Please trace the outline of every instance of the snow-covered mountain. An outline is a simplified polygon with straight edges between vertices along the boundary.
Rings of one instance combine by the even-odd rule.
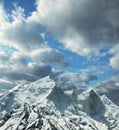
[[[119,107],[117,106],[113,103],[105,96],[99,96],[97,92],[91,88],[90,88],[85,91],[81,93],[79,91],[73,90],[65,90],[65,91],[59,87],[57,83],[54,81],[48,76],[35,82],[28,84],[24,85],[20,85],[0,95],[0,130],[119,130]]]

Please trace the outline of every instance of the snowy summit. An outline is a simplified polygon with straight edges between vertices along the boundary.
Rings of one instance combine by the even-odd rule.
[[[50,79],[48,75],[47,77],[41,79],[35,82],[29,84],[16,86],[16,87],[0,95],[0,130],[119,130],[119,107],[117,106],[113,103],[105,96],[99,96],[97,92],[94,89],[90,88],[85,91],[81,93],[77,91],[73,90],[69,92],[69,90],[65,90],[61,89],[61,87],[57,85],[57,83],[51,79]]]

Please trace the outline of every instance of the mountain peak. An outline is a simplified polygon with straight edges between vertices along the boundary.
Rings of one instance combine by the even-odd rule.
[[[48,96],[47,98],[53,102],[55,106],[59,111],[63,113],[68,106],[70,105],[71,101],[71,99],[67,96],[69,95],[66,95],[62,89],[57,86],[55,86],[52,90],[52,91]]]
[[[73,130],[81,129],[86,130],[103,130],[109,130],[107,129],[115,130],[119,128],[119,117],[118,119],[119,111],[119,107],[114,107],[113,103],[108,100],[108,98],[100,97],[100,95],[92,88],[90,88],[85,91],[81,93],[75,92],[72,90],[69,91],[61,89],[61,86],[58,86],[56,82],[52,80],[49,76],[46,77],[29,84],[24,85],[20,85],[0,96],[0,129],[4,130],[8,128],[14,130],[19,129],[26,129],[24,130],[32,129],[36,130],[34,129],[48,130],[46,129],[55,130],[64,130],[64,129],[68,130],[72,129]]]
[[[103,113],[104,109],[104,105],[102,101],[101,100],[101,99],[97,93],[97,91],[96,93],[93,89],[90,91],[89,100],[90,114],[92,116],[96,116]]]
[[[99,116],[102,112],[103,114],[104,109],[104,105],[100,97],[96,91],[92,88],[91,87],[89,88],[85,91],[83,92],[79,95],[78,96],[78,101],[80,105],[80,109],[92,117],[97,116]]]

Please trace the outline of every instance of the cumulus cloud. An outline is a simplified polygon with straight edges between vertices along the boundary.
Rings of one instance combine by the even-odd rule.
[[[118,5],[119,7],[119,1],[117,0],[71,0],[36,0],[36,11],[32,12],[30,16],[25,16],[24,9],[19,6],[13,5],[16,7],[9,16],[5,12],[2,5],[2,1],[0,1],[0,17],[1,15],[0,24],[0,44],[10,45],[10,46],[14,47],[13,52],[9,54],[2,50],[0,50],[0,77],[12,81],[16,81],[24,79],[28,81],[32,81],[50,74],[52,70],[51,67],[53,65],[60,67],[66,67],[68,64],[63,54],[55,49],[50,48],[50,45],[44,41],[44,33],[52,33],[64,46],[64,48],[68,49],[80,55],[87,56],[90,54],[94,54],[98,55],[102,52],[99,51],[104,48],[111,48],[110,52],[108,52],[114,56],[110,60],[110,65],[114,68],[118,69],[119,57],[118,49],[119,35],[119,20],[118,16],[119,12]],[[89,82],[97,79],[97,76],[88,74],[68,73],[62,74],[58,73],[60,79],[74,84],[80,82],[80,84],[84,83],[88,84]]]
[[[46,44],[43,39],[43,35],[44,31],[43,25],[42,27],[39,21],[39,23],[35,21],[28,21],[26,16],[25,18],[24,9],[19,6],[16,6],[15,4],[15,10],[12,11],[12,14],[9,15],[10,18],[8,18],[8,16],[5,12],[3,8],[0,9],[0,14],[2,18],[0,22],[1,29],[0,32],[0,39],[1,43],[7,44],[14,47],[22,52],[26,53],[42,46],[45,46]],[[12,19],[10,23],[9,19]],[[2,6],[1,3],[0,6]],[[7,20],[6,18],[7,16]]]
[[[55,80],[57,84],[57,86],[62,87],[60,88],[68,90],[71,89],[76,89],[77,84],[79,84],[79,76],[78,75],[80,74],[73,72],[67,72],[63,73],[62,71],[52,71],[51,76],[51,78]]]
[[[51,0],[47,1],[48,0],[37,0],[37,11],[40,15],[40,19],[42,23],[46,25],[49,30],[50,31],[63,43],[66,48],[81,55],[87,55],[91,53],[99,54],[99,50],[103,48],[105,46],[112,46],[113,44],[117,44],[119,41],[119,21],[118,17],[119,11],[118,7],[119,5],[119,1],[117,0],[77,0],[54,0],[56,1]]]
[[[4,18],[3,17],[4,21],[5,22],[1,21],[0,22],[3,26],[0,31],[0,39],[1,43],[7,44],[14,47],[16,49],[23,53],[27,56],[31,56],[31,58],[37,58],[35,59],[49,64],[51,64],[52,62],[52,64],[60,66],[67,66],[68,64],[64,59],[64,55],[58,51],[54,49],[51,49],[49,45],[44,41],[44,37],[45,29],[42,24],[41,26],[40,20],[38,21],[37,21],[33,18],[34,11],[31,16],[27,16],[27,18],[24,13],[24,9],[19,6],[18,6],[15,4],[14,3],[15,10],[12,10],[12,14],[10,15],[12,20],[11,22],[10,22]],[[3,11],[6,17],[7,15],[2,8],[0,13],[3,14]],[[37,17],[39,17],[38,15]]]
[[[102,95],[104,95],[104,94],[108,96],[111,100],[112,101],[116,104],[119,105],[119,99],[118,101],[119,97],[119,76],[112,76],[110,79],[103,81],[99,83],[95,86],[98,92]]]
[[[55,71],[52,71],[50,75],[52,79],[54,79],[57,83],[58,86],[64,89],[79,89],[84,88],[88,86],[90,81],[97,80],[97,76],[88,74],[85,73],[85,74],[77,72],[65,72],[59,71],[53,70]]]
[[[101,88],[103,91],[103,87],[105,90],[106,88],[111,89],[115,89],[119,88],[119,76],[118,75],[116,76],[112,76],[110,79],[102,81],[103,82],[97,83],[96,87],[99,88]]]
[[[65,82],[70,82],[75,83],[79,81],[79,74],[74,72],[68,72],[60,74],[58,78],[62,81]]]
[[[117,55],[113,57],[110,59],[110,65],[111,65],[113,69],[119,69],[119,55]]]
[[[44,63],[39,61],[39,62],[32,61],[32,59],[29,59],[31,58],[25,56],[19,52],[14,52],[10,54],[8,54],[5,52],[3,53],[7,58],[6,62],[4,58],[3,61],[0,54],[0,62],[1,60],[0,65],[0,78],[3,79],[8,80],[6,81],[16,82],[22,80],[30,81],[34,81],[40,78],[44,77],[48,75],[50,75],[50,74],[52,70],[50,66]],[[4,65],[3,63],[4,61]],[[2,56],[3,58],[3,55]]]
[[[83,74],[79,76],[81,77],[79,78],[81,78],[83,82],[88,83],[91,81],[99,79],[96,77],[98,76],[92,75]]]
[[[12,46],[16,48],[22,52],[27,53],[30,51],[28,50],[32,51],[34,49],[41,47],[41,45],[45,45],[45,42],[44,44],[42,35],[43,31],[42,28],[39,24],[35,23],[31,22],[32,23],[17,22],[19,23],[11,24],[6,28],[0,31],[0,36],[2,37],[0,37],[2,42]]]
[[[119,50],[118,52],[119,45],[118,45],[114,46],[114,47],[110,49],[109,54],[112,54],[112,57],[110,59],[110,64],[112,68],[118,70],[119,68]]]
[[[50,75],[52,69],[51,66],[50,66],[47,64],[42,63],[38,62],[40,63],[34,62],[36,63],[30,63],[28,64],[28,68],[27,73],[29,69],[30,70],[29,73],[35,75],[33,76],[37,76],[37,80],[38,78],[42,78],[46,76]]]
[[[32,57],[36,60],[41,60],[41,61],[46,63],[51,64],[62,67],[64,67],[68,66],[68,62],[65,61],[64,55],[60,52],[54,49],[48,47],[46,48],[42,48],[34,50],[31,54],[31,58]]]

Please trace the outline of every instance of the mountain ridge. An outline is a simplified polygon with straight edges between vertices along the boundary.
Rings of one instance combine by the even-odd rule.
[[[55,130],[108,130],[119,130],[119,120],[118,122],[119,116],[119,107],[114,104],[105,96],[99,96],[99,94],[92,88],[90,88],[83,92],[79,94],[75,91],[73,90],[67,91],[60,88],[55,81],[51,79],[48,75],[47,77],[41,79],[35,82],[28,84],[24,85],[20,85],[12,89],[5,93],[0,95],[0,130]]]

